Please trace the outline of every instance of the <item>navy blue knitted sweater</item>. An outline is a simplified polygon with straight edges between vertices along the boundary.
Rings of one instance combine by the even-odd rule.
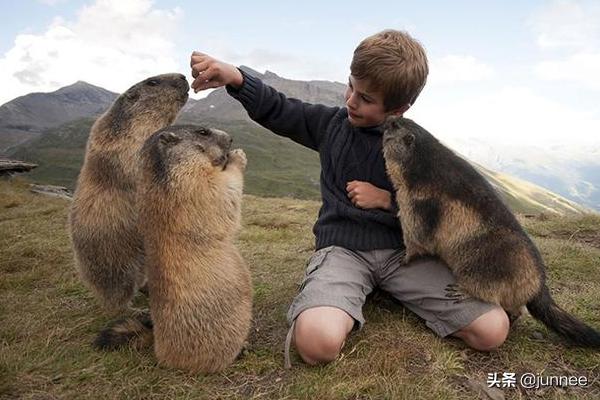
[[[386,174],[382,151],[382,133],[380,127],[366,128],[356,128],[349,123],[346,108],[330,107],[318,104],[311,104],[287,97],[253,76],[241,71],[244,77],[244,84],[238,89],[228,86],[227,92],[242,104],[252,119],[266,128],[279,135],[287,137],[300,144],[319,152],[321,166],[320,185],[322,204],[318,218],[313,229],[316,239],[316,249],[336,245],[353,250],[368,250],[404,247],[401,228],[397,218],[394,198],[392,198],[393,210],[387,211],[380,209],[362,209],[353,205],[347,196],[346,183],[354,180],[365,181],[394,194],[393,187]]]

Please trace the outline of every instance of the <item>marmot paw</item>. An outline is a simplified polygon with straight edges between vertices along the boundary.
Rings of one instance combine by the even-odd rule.
[[[229,152],[229,163],[235,163],[239,165],[242,169],[245,169],[247,164],[247,158],[245,152],[241,149],[234,149]]]
[[[445,291],[446,292],[445,297],[454,300],[454,303],[458,303],[468,299],[470,296],[463,291],[459,284],[450,284],[446,286]]]

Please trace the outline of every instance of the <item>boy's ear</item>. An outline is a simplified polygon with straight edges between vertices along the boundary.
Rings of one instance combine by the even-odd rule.
[[[411,105],[409,104],[407,104],[405,105],[392,110],[390,113],[390,115],[401,116],[409,109]]]

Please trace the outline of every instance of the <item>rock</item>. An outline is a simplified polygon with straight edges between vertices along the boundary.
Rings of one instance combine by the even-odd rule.
[[[0,176],[9,176],[18,173],[28,172],[37,167],[39,165],[16,160],[4,159],[0,159]]]
[[[538,341],[542,341],[546,340],[544,335],[541,331],[537,331],[537,330],[533,332],[531,336],[532,336],[532,338]]]
[[[72,195],[66,187],[50,185],[46,185],[30,184],[30,192],[62,198],[72,200]]]
[[[494,387],[490,387],[485,383],[472,378],[467,380],[466,385],[479,395],[479,398],[483,400],[504,400],[505,396],[502,390]]]

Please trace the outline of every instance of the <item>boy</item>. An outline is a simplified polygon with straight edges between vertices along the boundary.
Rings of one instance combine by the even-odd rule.
[[[445,287],[455,281],[447,267],[434,259],[421,259],[404,266],[402,232],[397,217],[392,185],[387,177],[382,152],[382,132],[380,126],[388,115],[402,115],[414,102],[425,84],[428,71],[426,55],[421,45],[405,32],[385,30],[363,40],[354,52],[348,86],[345,94],[346,108],[305,103],[289,98],[235,67],[198,52],[192,53],[191,62],[194,91],[227,85],[227,92],[243,104],[251,118],[276,134],[284,136],[319,152],[321,167],[320,187],[323,203],[313,230],[316,238],[316,251],[309,260],[304,281],[288,312],[291,338],[303,360],[311,365],[333,361],[339,354],[347,336],[356,325],[359,329],[364,323],[362,309],[366,296],[377,286],[389,293],[426,321],[427,326],[442,337],[451,335],[463,339],[471,348],[486,351],[499,347],[508,336],[509,321],[505,312],[499,307],[473,299],[457,303],[445,297]]]

